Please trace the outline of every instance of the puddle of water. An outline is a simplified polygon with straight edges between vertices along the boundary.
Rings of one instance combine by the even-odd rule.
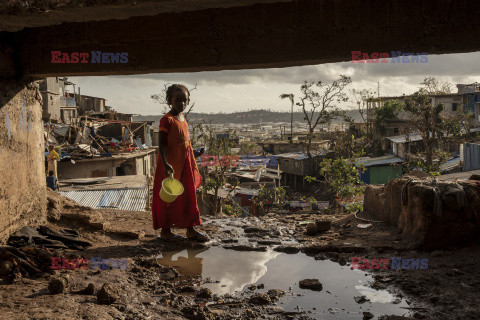
[[[240,252],[217,247],[212,247],[198,250],[186,250],[174,252],[163,252],[158,261],[163,265],[176,267],[183,275],[196,276],[213,280],[202,284],[202,287],[208,287],[215,293],[220,295],[245,290],[247,285],[254,284],[265,284],[265,289],[255,291],[264,292],[270,289],[282,289],[287,293],[277,304],[287,311],[310,311],[310,316],[322,320],[344,319],[348,320],[361,319],[363,312],[368,311],[375,315],[375,320],[380,315],[411,315],[406,309],[399,308],[408,306],[405,300],[400,300],[384,290],[378,291],[368,287],[368,283],[374,281],[371,276],[360,270],[352,270],[347,266],[342,266],[329,260],[317,261],[302,253],[291,255],[275,252],[271,250],[264,252]],[[297,286],[299,281],[307,278],[317,278],[323,284],[323,290],[319,292],[301,289]],[[364,295],[370,300],[360,305],[354,300],[354,296]],[[391,304],[395,300],[400,303]]]
[[[376,290],[372,288],[368,287],[364,285],[355,285],[355,288],[363,295],[367,297],[365,298],[373,302],[387,303],[391,303],[397,299],[396,297],[387,291],[383,290]]]

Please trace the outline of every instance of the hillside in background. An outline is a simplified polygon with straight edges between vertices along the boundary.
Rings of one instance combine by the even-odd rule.
[[[290,122],[290,112],[276,112],[268,110],[250,110],[252,111],[247,111],[231,113],[199,113],[191,112],[188,116],[189,121],[203,121],[210,122],[214,124],[236,124],[263,123],[272,122],[276,123],[281,122]],[[158,124],[162,115],[137,115],[132,119],[135,121],[154,121]],[[362,121],[359,112],[355,110],[347,110],[347,115],[355,119],[356,122]],[[304,122],[304,114],[301,112],[294,112],[293,121]],[[335,123],[339,123],[343,120],[338,120],[334,121]]]

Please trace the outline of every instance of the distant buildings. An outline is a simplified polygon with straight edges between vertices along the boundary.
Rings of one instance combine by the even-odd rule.
[[[42,111],[43,110],[42,117],[44,121],[69,123],[71,118],[78,116],[78,108],[75,99],[69,93],[67,89],[68,86],[74,86],[74,84],[66,80],[57,77],[53,78],[47,78],[42,81],[39,86],[39,89],[42,95],[43,103]]]
[[[474,116],[473,126],[480,126],[480,85],[476,83],[468,85],[457,84],[457,93],[445,94],[434,94],[430,95],[433,106],[442,103],[445,105],[444,114],[454,115],[460,112],[471,112]],[[404,102],[409,96],[402,95],[404,96],[388,97],[383,97],[373,98],[367,101],[367,111],[368,122],[372,125],[375,118],[375,110],[390,101],[395,101]],[[385,136],[390,136],[402,134],[409,116],[408,112],[403,111],[398,114],[398,121],[392,121],[387,124],[387,132]]]
[[[40,84],[39,87],[43,100],[43,104],[42,108],[43,112],[42,117],[45,122],[71,124],[71,119],[81,115],[85,115],[91,113],[103,113],[108,110],[105,105],[106,98],[81,95],[79,86],[77,89],[75,84],[67,80],[67,78],[52,77],[44,79]]]
[[[92,112],[102,113],[106,111],[105,107],[105,103],[106,99],[98,97],[89,96],[77,94],[76,99],[78,102],[79,113],[82,115],[87,113]]]

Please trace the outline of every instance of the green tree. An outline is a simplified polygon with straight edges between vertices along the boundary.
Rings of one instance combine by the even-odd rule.
[[[426,172],[437,172],[437,166],[433,164],[434,157],[434,153],[436,153],[439,138],[444,135],[445,127],[444,118],[441,113],[445,108],[443,103],[433,105],[432,100],[424,91],[418,91],[405,100],[405,109],[409,114],[407,134],[410,134],[410,130],[417,132],[421,135],[425,153],[425,158],[423,162],[420,166]]]
[[[311,145],[314,138],[314,132],[318,125],[327,124],[337,117],[341,117],[342,113],[336,108],[335,103],[344,102],[348,101],[348,98],[344,90],[352,81],[350,77],[340,75],[340,77],[330,83],[325,83],[321,81],[313,82],[306,81],[300,86],[301,94],[296,105],[300,106],[304,114],[304,118],[307,122],[308,127],[307,140],[307,155],[311,158]]]
[[[204,122],[202,126],[197,129],[201,131],[198,135],[197,141],[206,147],[206,154],[202,156],[202,163],[200,171],[203,182],[203,192],[213,191],[214,195],[214,201],[213,208],[214,214],[217,214],[222,204],[222,199],[219,195],[219,190],[224,186],[227,181],[225,173],[229,171],[232,165],[235,161],[232,155],[231,148],[234,146],[230,139],[217,139],[216,133],[213,129],[212,125]],[[231,134],[231,130],[224,133]],[[204,165],[207,161],[209,165]]]
[[[364,154],[361,144],[356,141],[354,136],[345,133],[337,135],[334,140],[333,151],[333,158],[325,158],[320,164],[320,173],[328,183],[333,193],[340,198],[347,198],[354,197],[363,192],[363,188],[360,184],[360,178],[363,168],[362,166],[357,166],[356,163]]]
[[[385,136],[387,133],[388,125],[394,121],[398,120],[398,115],[403,109],[403,103],[395,100],[386,102],[380,107],[375,110],[375,117],[374,124],[381,136]]]
[[[424,152],[413,154],[409,153],[406,166],[408,171],[415,169],[420,169],[433,175],[439,174],[441,164],[442,164],[451,157],[446,148],[450,142],[458,142],[463,139],[464,132],[462,127],[469,127],[471,120],[471,114],[460,111],[453,115],[444,114],[445,107],[444,103],[434,104],[434,96],[442,95],[451,93],[452,84],[446,81],[442,81],[432,77],[426,77],[421,84],[421,86],[417,92],[405,99],[404,109],[407,113],[407,125],[405,131],[408,140],[410,133],[417,132],[421,135],[424,149]]]
[[[364,192],[364,187],[360,181],[360,176],[364,169],[363,165],[357,164],[358,160],[366,154],[362,148],[362,143],[356,140],[354,136],[347,133],[343,133],[336,136],[332,145],[333,153],[332,157],[323,159],[320,165],[320,174],[328,184],[333,194],[340,199],[346,200],[351,199],[355,202],[356,197]],[[319,181],[314,177],[306,177],[306,181]]]

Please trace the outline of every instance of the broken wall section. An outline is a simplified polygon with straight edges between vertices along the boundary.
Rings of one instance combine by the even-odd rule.
[[[392,180],[384,186],[368,186],[365,192],[364,210],[368,215],[382,221],[387,221],[401,230],[403,234],[408,235],[420,241],[426,249],[439,249],[467,245],[480,236],[480,185],[475,181],[461,181],[457,182],[445,181],[428,178],[405,177]]]
[[[25,225],[37,225],[46,221],[46,184],[44,158],[44,144],[43,129],[41,119],[42,114],[41,97],[38,86],[35,82],[23,82],[12,80],[0,80],[0,243],[5,242],[9,235]]]

